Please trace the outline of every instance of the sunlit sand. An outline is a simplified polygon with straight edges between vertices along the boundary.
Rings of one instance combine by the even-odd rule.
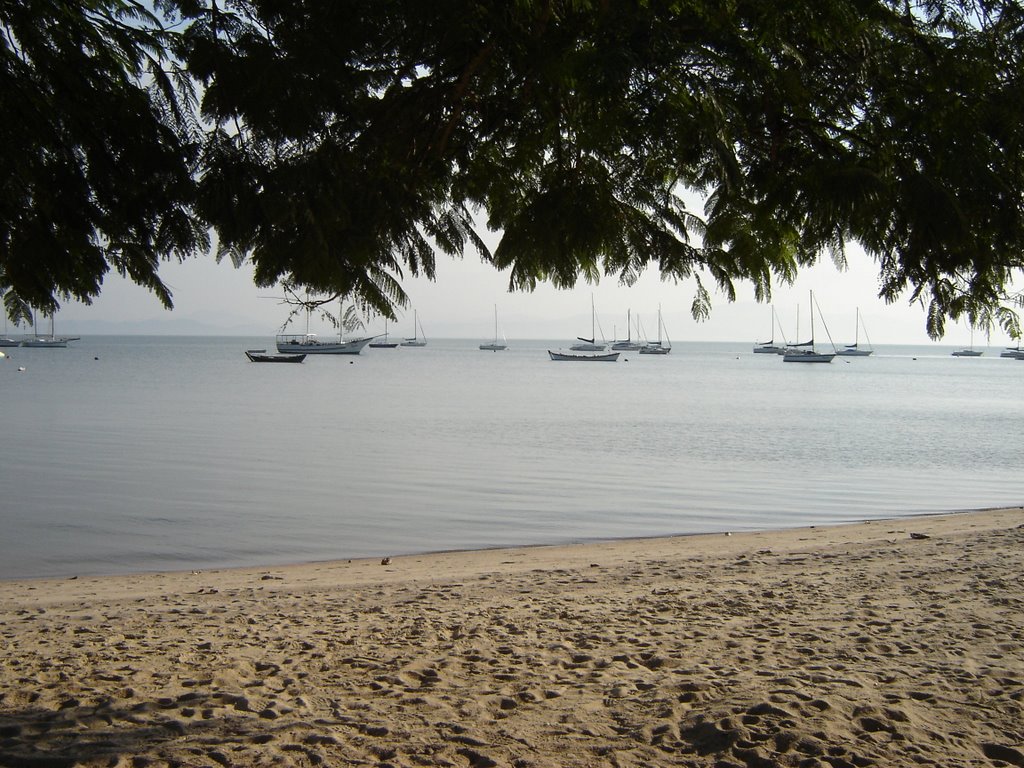
[[[599,544],[381,558],[274,568],[0,582],[0,765],[171,766],[285,765],[490,766],[817,766],[1024,765],[1024,510],[1011,509],[750,534],[722,534]]]

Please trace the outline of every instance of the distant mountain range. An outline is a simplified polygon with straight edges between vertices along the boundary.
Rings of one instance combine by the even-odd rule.
[[[62,322],[59,317],[56,330],[57,335],[77,336],[100,335],[162,335],[201,336],[248,336],[273,335],[277,329],[253,324],[231,323],[218,323],[203,321],[188,317],[171,317],[132,321],[77,320],[69,319]],[[10,329],[13,335],[31,334],[31,329]]]

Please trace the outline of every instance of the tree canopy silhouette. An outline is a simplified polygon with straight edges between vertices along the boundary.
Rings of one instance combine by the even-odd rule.
[[[929,334],[940,336],[946,317],[994,321],[1016,335],[1021,294],[1011,288],[1024,263],[1024,9],[1010,0],[439,0],[160,0],[148,5],[131,0],[0,0],[0,92],[3,190],[0,200],[0,282],[12,316],[30,305],[53,311],[62,298],[93,299],[110,269],[128,276],[172,304],[158,273],[160,261],[211,252],[254,264],[256,282],[348,298],[387,316],[406,301],[401,282],[406,275],[434,276],[436,253],[459,257],[468,250],[509,274],[513,290],[611,276],[629,284],[646,268],[672,279],[696,278],[694,315],[708,314],[711,286],[733,299],[737,281],[750,281],[759,299],[823,256],[843,264],[846,244],[856,242],[878,263],[880,296],[925,303]],[[498,246],[489,250],[477,227],[499,232]]]

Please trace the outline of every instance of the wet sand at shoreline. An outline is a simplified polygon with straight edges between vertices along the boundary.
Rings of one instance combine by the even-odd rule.
[[[561,766],[1024,766],[1024,509],[1007,509],[779,531],[438,554],[252,569],[0,582],[0,766],[19,766]]]

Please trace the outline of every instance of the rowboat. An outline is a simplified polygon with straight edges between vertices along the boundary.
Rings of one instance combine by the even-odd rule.
[[[306,354],[280,354],[266,353],[266,350],[246,350],[245,354],[251,362],[262,363],[302,363]]]
[[[551,361],[596,361],[613,362],[617,360],[619,356],[620,352],[614,352],[596,353],[592,354],[559,352],[548,350]]]

